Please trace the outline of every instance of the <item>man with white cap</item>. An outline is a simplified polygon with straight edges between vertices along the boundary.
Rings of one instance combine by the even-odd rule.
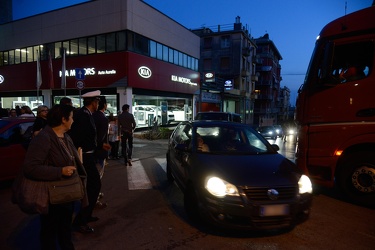
[[[75,218],[74,225],[79,232],[84,233],[91,233],[95,230],[86,223],[98,220],[98,218],[91,216],[95,207],[101,187],[101,182],[99,173],[96,164],[95,150],[97,147],[97,133],[95,123],[92,115],[98,108],[101,92],[97,90],[95,91],[88,92],[82,95],[84,107],[77,110],[74,114],[74,121],[70,131],[70,135],[74,143],[77,148],[82,147],[83,164],[87,173],[87,190],[89,205],[86,207],[82,208]]]

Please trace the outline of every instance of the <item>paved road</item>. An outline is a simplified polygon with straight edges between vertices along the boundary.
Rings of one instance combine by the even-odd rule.
[[[103,179],[103,191],[105,195],[103,201],[109,202],[109,207],[104,210],[95,211],[95,215],[100,217],[99,221],[91,224],[97,231],[92,235],[73,234],[76,249],[230,249],[268,249],[272,250],[287,249],[374,249],[375,241],[375,214],[374,210],[353,205],[337,199],[333,191],[322,190],[314,197],[312,213],[310,219],[289,232],[272,232],[267,234],[253,233],[244,234],[229,232],[220,232],[191,223],[187,218],[183,207],[182,194],[176,185],[167,183],[165,172],[165,160],[166,140],[148,141],[136,139],[135,144],[134,163],[132,167],[126,167],[122,164],[122,160],[111,161],[105,172]],[[10,203],[10,189],[4,186],[0,191],[0,207],[2,224],[0,228],[0,249],[26,249],[30,250],[39,248],[38,236],[39,224],[38,216],[28,216],[19,211],[17,207]]]

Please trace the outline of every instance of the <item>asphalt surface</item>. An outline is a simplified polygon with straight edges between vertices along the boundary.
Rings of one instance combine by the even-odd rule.
[[[77,250],[108,249],[118,250],[129,249],[146,250],[163,249],[206,249],[225,250],[229,249],[276,250],[298,249],[302,250],[329,249],[374,249],[375,241],[375,214],[373,209],[358,206],[339,200],[333,190],[323,191],[315,195],[310,219],[289,232],[270,234],[221,234],[193,223],[188,219],[184,210],[182,193],[175,184],[171,184],[166,180],[165,167],[165,155],[167,147],[167,140],[158,140],[150,141],[135,138],[134,143],[133,167],[125,167],[122,159],[109,161],[102,182],[103,202],[108,202],[108,208],[94,211],[94,216],[100,217],[99,221],[90,224],[96,231],[92,234],[83,234],[73,231],[73,242]],[[10,184],[3,183],[0,189],[0,249],[11,249],[30,250],[39,249],[39,215],[25,215],[10,200],[11,195]],[[292,154],[294,145],[291,140],[285,143],[278,138],[274,143],[285,148],[285,155]]]

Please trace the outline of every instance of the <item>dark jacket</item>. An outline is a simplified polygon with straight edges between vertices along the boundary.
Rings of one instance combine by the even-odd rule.
[[[132,133],[136,126],[136,123],[133,115],[130,113],[126,111],[123,111],[118,117],[118,122],[120,129],[123,134],[125,132]]]
[[[73,117],[74,121],[70,130],[69,133],[77,149],[80,147],[82,148],[83,152],[91,151],[96,149],[96,143],[97,133],[95,123],[92,115],[90,111],[85,107],[83,107],[75,112]]]
[[[108,151],[107,151],[103,149],[103,145],[104,143],[108,143],[108,134],[109,122],[105,115],[102,111],[98,110],[99,111],[95,111],[92,115],[94,119],[96,127],[97,135],[97,145],[96,154],[100,159],[104,159],[108,157]]]
[[[30,143],[24,161],[23,169],[25,176],[36,180],[51,181],[62,179],[62,172],[61,168],[72,164],[71,160],[67,158],[63,148],[62,147],[57,136],[50,126],[47,125]],[[68,143],[67,145],[74,157],[76,163],[77,171],[83,180],[84,187],[86,184],[86,172],[81,162],[77,151],[69,135],[65,133],[64,137]],[[87,199],[85,196],[82,205],[86,206]]]

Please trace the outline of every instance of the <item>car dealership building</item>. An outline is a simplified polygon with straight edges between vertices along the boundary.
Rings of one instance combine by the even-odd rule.
[[[198,70],[198,63],[200,52],[200,38],[183,26],[142,1],[136,0],[95,0],[25,18],[0,24],[0,86],[1,108],[29,105],[33,109],[41,103],[50,106],[58,102],[61,97],[68,96],[72,98],[75,106],[80,107],[81,100],[80,95],[88,91],[99,90],[107,97],[109,111],[116,114],[124,103],[132,106],[139,124],[147,124],[149,117],[136,107],[143,105],[155,105],[162,113],[175,112],[179,120],[189,119],[199,108],[199,88],[200,76]]]

